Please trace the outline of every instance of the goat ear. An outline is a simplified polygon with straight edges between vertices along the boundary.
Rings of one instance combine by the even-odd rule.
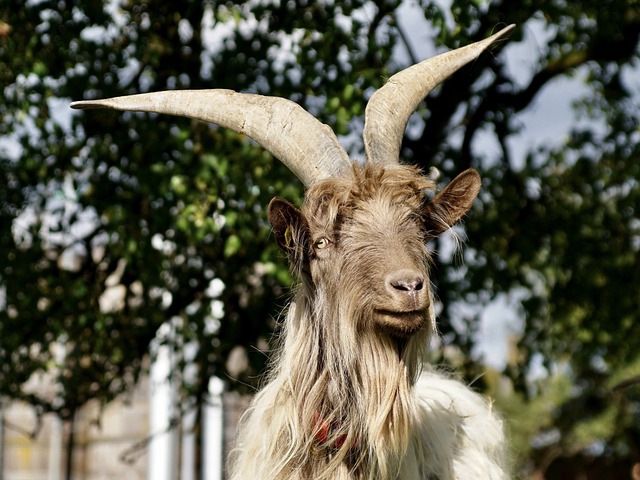
[[[293,205],[289,202],[279,197],[274,197],[269,204],[267,213],[278,246],[288,255],[291,260],[296,261],[307,258],[310,234],[307,221],[303,214]]]
[[[479,174],[474,169],[468,169],[460,174],[453,180],[430,202],[425,206],[423,212],[428,233],[434,237],[439,235],[451,227],[462,218],[467,211],[468,211],[480,190],[481,182]]]

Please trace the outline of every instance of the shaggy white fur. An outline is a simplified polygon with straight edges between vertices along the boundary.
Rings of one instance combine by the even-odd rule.
[[[414,389],[420,406],[416,421],[416,440],[424,452],[414,455],[408,454],[407,458],[424,458],[429,455],[438,461],[424,463],[429,471],[435,465],[444,466],[438,471],[434,470],[424,473],[407,465],[407,469],[398,478],[405,479],[424,479],[428,478],[449,479],[489,479],[496,480],[509,478],[506,468],[507,462],[507,451],[502,420],[492,408],[490,401],[459,381],[445,376],[440,373],[431,371],[422,373]]]
[[[510,478],[507,467],[508,458],[502,420],[493,409],[487,398],[475,392],[459,381],[434,371],[427,371],[420,376],[413,393],[415,399],[414,410],[411,421],[411,439],[397,475],[391,475],[388,479],[411,480],[466,480],[470,479],[503,480]],[[277,401],[279,389],[287,387],[272,384],[258,395],[244,419],[245,428],[234,453],[234,465],[231,480],[255,479],[260,480],[304,480],[316,477],[308,477],[303,470],[279,470],[283,463],[269,461],[268,456],[278,439],[269,436],[268,431],[292,414],[291,406]],[[329,477],[336,480],[349,480],[368,477],[350,472],[348,468],[339,468]],[[296,447],[292,443],[290,453]]]

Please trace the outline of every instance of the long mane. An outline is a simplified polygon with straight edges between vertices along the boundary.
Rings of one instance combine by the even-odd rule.
[[[397,478],[410,443],[416,406],[412,389],[419,374],[422,355],[431,331],[427,329],[409,338],[400,340],[363,326],[371,323],[367,318],[366,295],[341,291],[327,277],[315,284],[305,275],[282,322],[281,341],[264,389],[256,397],[243,422],[239,448],[256,450],[243,453],[265,467],[269,478],[312,478],[316,479],[355,478]],[[342,208],[357,208],[355,198],[385,195],[395,201],[412,202],[419,207],[422,190],[433,186],[412,167],[369,167],[354,167],[351,178],[328,181],[309,194],[307,210],[315,213],[321,219],[309,219],[310,223],[326,221],[336,222]],[[269,445],[254,440],[259,437],[274,439]],[[260,425],[256,418],[268,419],[268,425]],[[357,278],[351,278],[347,284],[363,283]],[[322,206],[312,204],[317,199],[322,199]],[[235,469],[244,468],[236,463]]]

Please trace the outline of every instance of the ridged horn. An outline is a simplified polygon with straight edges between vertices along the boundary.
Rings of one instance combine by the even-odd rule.
[[[349,168],[351,163],[345,150],[330,127],[322,123],[296,103],[283,98],[241,93],[230,90],[213,89],[209,90],[189,90],[156,92],[117,97],[107,99],[72,102],[70,106],[76,109],[91,109],[108,108],[118,110],[152,112],[182,116],[215,124],[247,135],[285,164],[307,188],[319,180],[332,177]]]
[[[408,120],[419,104],[436,86],[467,63],[475,59],[489,46],[512,30],[516,25],[510,25],[497,33],[479,42],[441,54],[414,65],[393,75],[370,99],[365,110],[365,122],[363,136],[367,162],[385,164],[398,163],[401,144]]]

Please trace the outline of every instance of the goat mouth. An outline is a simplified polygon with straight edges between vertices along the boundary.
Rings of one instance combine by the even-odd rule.
[[[403,337],[408,337],[426,328],[428,324],[427,320],[428,314],[427,309],[423,309],[407,311],[397,311],[380,309],[375,311],[376,322],[383,330],[394,336]]]

